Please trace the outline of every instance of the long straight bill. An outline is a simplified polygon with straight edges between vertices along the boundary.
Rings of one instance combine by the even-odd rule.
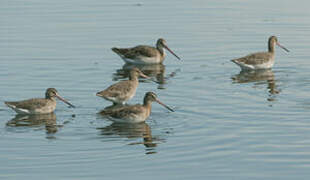
[[[166,46],[164,46],[166,49],[178,59],[181,60],[171,49]]]
[[[283,46],[278,43],[277,44],[277,45],[286,51],[289,52],[289,50]]]
[[[174,110],[160,101],[157,99],[156,98],[156,102],[158,102],[158,103],[166,108],[171,111],[174,112]]]
[[[70,103],[66,100],[58,95],[56,95],[57,98],[67,104],[71,107],[75,108],[75,106]]]

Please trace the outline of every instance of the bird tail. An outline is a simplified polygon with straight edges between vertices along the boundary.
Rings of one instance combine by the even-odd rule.
[[[117,53],[118,54],[120,52],[118,48],[114,47],[112,48],[111,48],[113,52]]]
[[[230,62],[237,63],[237,60],[235,59],[233,59],[229,61],[232,61]]]
[[[103,91],[99,91],[101,92],[97,92],[96,95],[96,96],[101,97],[103,97]]]
[[[233,59],[230,61],[238,65],[242,64],[242,62],[241,62],[237,59]]]
[[[118,48],[114,47],[110,49],[112,49],[112,51],[121,56],[123,56],[128,52],[128,48]]]
[[[106,109],[102,110],[98,113],[101,115],[105,116],[109,116],[113,114],[112,111],[108,110],[104,110]]]
[[[6,101],[4,102],[8,107],[15,108],[15,105],[12,104],[14,103]]]

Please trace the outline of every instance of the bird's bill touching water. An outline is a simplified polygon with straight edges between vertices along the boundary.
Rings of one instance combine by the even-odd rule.
[[[179,57],[169,48],[167,47],[169,46],[164,45],[165,50],[166,49],[178,59],[181,60],[180,57]]]
[[[290,51],[279,43],[277,42],[276,44],[287,52],[288,52]]]
[[[161,100],[156,99],[156,102],[163,106],[169,110],[173,112],[174,112],[174,110],[160,101]]]
[[[54,96],[56,97],[60,100],[69,105],[70,107],[74,108],[76,107],[69,102],[57,94]]]

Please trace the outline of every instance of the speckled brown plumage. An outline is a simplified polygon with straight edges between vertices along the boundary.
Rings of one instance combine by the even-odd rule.
[[[153,101],[155,101],[162,105],[171,111],[173,111],[173,110],[158,100],[158,99],[155,93],[151,92],[147,92],[145,95],[143,105],[139,104],[134,105],[122,106],[124,107],[110,108],[106,109],[100,112],[101,115],[108,116],[115,118],[114,121],[118,122],[135,123],[139,122],[143,122],[150,116],[151,110],[151,105]]]
[[[34,98],[26,100],[20,101],[12,101],[10,102],[6,101],[5,104],[9,107],[11,108],[18,113],[23,114],[43,114],[50,113],[54,111],[56,107],[56,99],[54,98],[58,98],[72,107],[75,107],[63,98],[59,96],[57,90],[54,88],[48,88],[45,94],[45,98]]]
[[[24,101],[9,102],[5,102],[6,105],[10,107],[14,107],[18,109],[24,109],[34,113],[29,113],[32,114],[36,114],[43,110],[43,109],[49,112],[53,112],[56,106],[56,100],[53,98],[49,99],[41,98],[32,98],[34,99],[22,100]]]
[[[261,52],[250,54],[246,56],[236,59],[230,60],[233,62],[239,66],[240,66],[242,70],[248,70],[267,69],[272,68],[274,64],[275,54],[275,45],[277,45],[286,51],[289,52],[286,48],[279,44],[277,37],[273,36],[271,36],[268,41],[268,51],[266,52]]]
[[[161,52],[156,48],[149,46],[144,45],[140,45],[132,48],[112,48],[112,49],[115,53],[120,54],[124,57],[127,58],[134,59],[140,56],[153,57],[157,56],[158,52],[160,53],[161,57],[162,60],[163,58],[163,52]]]
[[[103,98],[116,104],[121,104],[131,99],[135,94],[139,83],[138,78],[138,76],[142,76],[146,78],[149,78],[141,72],[138,68],[134,68],[130,71],[129,80],[121,81],[117,83],[112,85],[106,89],[97,93],[96,95]]]
[[[126,63],[137,64],[157,64],[162,63],[165,58],[166,54],[164,50],[165,49],[166,49],[176,57],[180,59],[173,51],[169,49],[164,39],[161,38],[157,40],[156,47],[157,48],[145,45],[140,45],[130,48],[119,48],[113,47],[112,50],[113,51],[121,57]]]
[[[274,54],[271,52],[257,52],[259,53],[250,54],[241,58],[235,59],[231,61],[233,61],[246,64],[253,65],[262,64],[267,62],[271,59],[273,58]]]

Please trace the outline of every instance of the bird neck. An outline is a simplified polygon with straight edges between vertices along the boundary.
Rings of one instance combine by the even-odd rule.
[[[134,73],[130,73],[129,78],[129,80],[134,81],[138,81],[138,75],[137,75]]]
[[[164,47],[162,45],[158,44],[157,47],[157,49],[160,53],[161,57],[165,57],[166,55],[166,53]]]
[[[144,101],[143,106],[145,110],[145,113],[147,117],[150,115],[152,107],[152,101],[150,100],[146,100],[146,98],[144,98]]]
[[[56,98],[54,97],[48,96],[47,95],[45,99],[51,100],[52,101],[56,101]]]
[[[268,45],[268,50],[270,53],[274,53],[275,51],[275,43],[273,41],[269,40]]]
[[[151,99],[150,101],[146,96],[144,99],[143,105],[147,107],[151,107],[152,103]]]
[[[144,102],[143,106],[147,109],[147,113],[150,114],[152,106],[152,102],[150,101],[146,101],[148,102]]]

